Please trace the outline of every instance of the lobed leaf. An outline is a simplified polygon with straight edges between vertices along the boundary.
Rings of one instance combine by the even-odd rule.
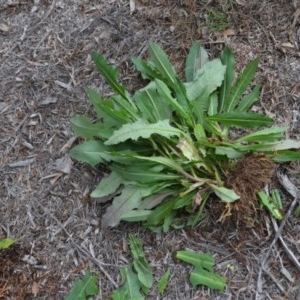
[[[169,120],[164,120],[149,124],[149,123],[141,119],[135,122],[123,125],[120,129],[116,130],[113,134],[105,143],[105,145],[112,145],[120,143],[125,141],[129,139],[133,140],[137,140],[140,138],[148,139],[153,134],[157,134],[168,138],[172,136],[179,136],[183,133],[180,130],[174,127],[169,124]]]
[[[131,252],[133,257],[133,266],[138,275],[139,282],[140,282],[143,289],[144,293],[147,293],[150,288],[152,287],[153,283],[153,277],[152,270],[147,260],[142,248],[142,243],[138,239],[131,235],[129,240]]]
[[[205,253],[197,253],[193,251],[187,250],[177,251],[176,258],[186,262],[196,267],[191,273],[190,277],[190,281],[194,287],[201,284],[208,286],[209,288],[223,290],[226,285],[226,279],[218,274],[213,273],[213,267],[215,263],[213,256]]]
[[[180,250],[182,251],[177,251],[176,256],[176,258],[183,261],[193,265],[194,266],[203,268],[209,271],[213,271],[213,267],[215,263],[214,257],[207,253],[199,253],[189,250]]]
[[[118,289],[114,291],[113,292],[112,296],[113,300],[120,300],[118,299],[127,300],[144,300],[144,298],[140,290],[140,285],[137,274],[133,272],[132,267],[132,265],[131,265],[120,268],[120,272],[122,279],[122,281],[123,285]]]
[[[108,65],[104,57],[95,52],[92,53],[92,58],[95,64],[98,71],[100,72],[112,89],[124,99],[132,106],[132,110],[136,112],[136,107],[134,103],[131,99],[128,93],[123,85],[119,84],[117,79],[118,75],[118,69]]]
[[[190,280],[194,288],[198,285],[201,284],[206,286],[212,289],[223,290],[225,289],[226,285],[226,278],[220,275],[205,270],[200,267],[196,267],[191,273],[190,278]]]

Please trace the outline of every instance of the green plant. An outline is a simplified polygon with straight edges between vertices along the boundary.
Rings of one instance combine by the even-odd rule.
[[[19,241],[23,239],[23,237],[17,239],[11,238],[7,238],[0,240],[0,250],[3,250],[7,249]]]
[[[213,289],[224,290],[226,286],[226,279],[223,277],[213,272],[213,268],[215,263],[214,258],[210,255],[206,253],[197,253],[193,251],[187,250],[177,251],[176,257],[181,260],[188,263],[193,265],[196,268],[191,272],[190,277],[190,281],[194,287],[201,284]]]
[[[207,51],[196,41],[191,48],[186,61],[185,77],[187,82],[182,82],[162,49],[155,43],[150,44],[148,62],[134,56],[133,62],[144,78],[150,81],[147,86],[138,90],[132,95],[117,81],[118,71],[115,67],[109,66],[103,56],[93,52],[92,57],[99,71],[110,85],[116,94],[108,99],[103,99],[93,88],[87,88],[87,93],[98,117],[97,122],[92,122],[85,116],[75,116],[70,120],[75,134],[86,138],[85,142],[74,147],[69,154],[74,158],[91,165],[104,164],[109,166],[111,173],[101,181],[91,195],[101,201],[114,200],[102,218],[102,227],[117,226],[121,220],[130,221],[141,221],[149,228],[159,231],[167,231],[171,225],[178,227],[197,224],[203,217],[205,204],[210,195],[214,194],[227,204],[236,201],[240,198],[240,193],[226,186],[226,179],[236,164],[250,153],[257,153],[278,162],[283,161],[298,160],[300,156],[298,152],[288,149],[299,148],[300,141],[282,139],[287,127],[258,128],[272,126],[274,121],[265,115],[248,111],[259,98],[261,85],[257,84],[251,91],[250,86],[258,67],[258,59],[249,62],[243,72],[234,80],[235,59],[231,50],[225,46],[220,58],[209,61]],[[238,138],[236,128],[241,128]],[[187,213],[185,218],[179,211]],[[258,186],[252,190],[262,188]]]
[[[158,291],[160,295],[163,295],[166,289],[169,282],[170,274],[171,274],[169,268],[162,276],[159,281],[158,284]]]
[[[283,218],[281,211],[283,209],[281,197],[278,190],[277,189],[273,189],[272,191],[271,189],[271,196],[267,195],[264,191],[259,191],[258,194],[259,199],[262,205],[267,208],[267,209],[272,215],[274,217],[279,220],[282,220]]]
[[[224,11],[219,11],[213,8],[208,11],[208,20],[211,31],[215,32],[219,32],[229,28],[228,17],[226,12]]]
[[[99,292],[98,284],[97,283],[99,278],[95,275],[89,274],[91,273],[87,272],[82,279],[76,281],[73,287],[70,292],[65,298],[65,300],[85,300],[90,299],[90,296],[96,296]]]
[[[119,299],[127,300],[128,299],[144,299],[143,295],[147,295],[149,290],[153,284],[153,276],[152,271],[143,251],[141,241],[134,237],[135,236],[130,236],[129,241],[130,245],[131,253],[133,257],[133,261],[130,265],[122,267],[120,271],[122,279],[122,286],[113,292],[112,297],[114,300]]]

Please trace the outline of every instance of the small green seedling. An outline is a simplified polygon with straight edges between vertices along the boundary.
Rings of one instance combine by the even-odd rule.
[[[274,217],[279,220],[282,220],[283,218],[281,211],[282,209],[282,202],[281,197],[278,190],[276,189],[275,189],[271,191],[271,196],[268,195],[263,191],[258,192],[258,194],[260,201],[263,206],[267,208],[267,209],[271,214]]]
[[[12,238],[7,238],[0,240],[0,250],[4,250],[7,249],[16,243],[23,239],[23,237],[21,238],[16,239]]]

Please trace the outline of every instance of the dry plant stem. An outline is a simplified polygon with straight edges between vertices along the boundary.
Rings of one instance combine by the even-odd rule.
[[[286,253],[291,261],[298,270],[300,273],[300,264],[298,260],[294,254],[288,247],[284,240],[283,239],[281,235],[280,234],[279,239]],[[272,217],[272,222],[274,229],[274,230],[278,230],[278,226],[275,220]]]
[[[279,227],[274,219],[275,218],[271,218],[273,225],[274,229],[276,232],[275,236],[269,248],[262,261],[258,276],[257,283],[257,290],[255,299],[257,300],[260,299],[260,295],[262,292],[262,284],[261,280],[262,272],[265,268],[265,264],[270,254],[272,248],[276,243],[279,238],[281,242],[284,248],[284,249],[289,257],[293,262],[299,271],[300,271],[300,267],[299,263],[295,257],[296,256],[292,255],[293,259],[292,259],[290,255],[292,254],[284,242],[282,237],[281,234],[284,227],[288,218],[290,217],[298,201],[298,197],[296,197],[291,204],[289,209],[286,215],[284,220],[281,223]]]
[[[54,8],[56,4],[56,1],[58,0],[53,0],[50,8],[49,9],[40,20],[37,21],[33,26],[28,29],[28,32],[30,32],[34,30],[38,27],[40,23],[45,21],[50,15]]]
[[[101,262],[94,257],[85,249],[81,247],[75,242],[70,234],[66,229],[62,223],[45,207],[39,202],[37,202],[40,207],[54,220],[57,222],[57,223],[62,229],[68,237],[69,239],[78,251],[79,251],[88,257],[98,266],[101,271],[107,278],[112,284],[116,289],[118,286],[117,284],[103,267]]]
[[[278,280],[267,268],[263,268],[263,270],[271,279],[278,288],[282,293],[285,293],[285,288],[280,284]]]

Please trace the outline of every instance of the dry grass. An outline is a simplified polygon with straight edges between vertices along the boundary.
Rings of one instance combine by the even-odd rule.
[[[132,233],[144,241],[145,251],[157,278],[169,267],[172,273],[165,299],[272,299],[297,299],[298,273],[279,244],[275,244],[263,270],[262,276],[258,278],[261,262],[275,234],[266,215],[263,222],[265,231],[262,235],[250,229],[242,232],[248,236],[240,242],[238,229],[225,228],[212,213],[195,229],[186,229],[158,235],[146,231],[137,225],[123,224],[111,230],[102,231],[99,222],[105,208],[89,199],[89,194],[106,170],[95,169],[70,161],[66,153],[74,142],[69,120],[76,112],[93,116],[83,89],[89,84],[107,95],[111,92],[96,72],[89,54],[95,50],[104,55],[121,69],[121,80],[132,90],[141,85],[141,81],[134,71],[129,58],[133,55],[145,55],[149,41],[159,42],[169,55],[177,68],[181,70],[187,51],[193,40],[199,39],[213,56],[217,56],[225,43],[232,47],[237,56],[237,65],[240,70],[247,61],[256,56],[261,60],[259,77],[265,82],[262,100],[256,109],[276,118],[277,122],[290,127],[289,135],[300,138],[299,125],[300,72],[299,53],[300,28],[299,5],[288,0],[254,0],[240,6],[237,1],[135,0],[136,9],[132,14],[127,0],[62,1],[58,0],[22,1],[0,2],[0,121],[2,128],[0,135],[0,238],[25,236],[21,243],[8,251],[0,253],[0,298],[7,299],[63,299],[75,281],[87,270],[99,274],[101,292],[98,299],[109,299],[111,292],[119,282],[119,267],[127,263],[130,258],[127,243],[128,234]],[[189,268],[173,259],[174,251],[186,247],[198,251],[208,251],[216,256],[217,272],[226,276],[229,282],[226,292],[214,292],[205,288],[193,289],[188,283]],[[228,1],[232,4],[226,11],[233,34],[209,32],[207,13],[210,8],[224,9]],[[290,216],[281,234],[295,255],[299,259],[299,221]],[[297,183],[299,166],[295,164],[285,168],[292,179]],[[160,299],[154,289],[148,299]],[[285,208],[289,205],[290,196],[284,195]],[[26,260],[24,255],[30,255],[32,260]]]

